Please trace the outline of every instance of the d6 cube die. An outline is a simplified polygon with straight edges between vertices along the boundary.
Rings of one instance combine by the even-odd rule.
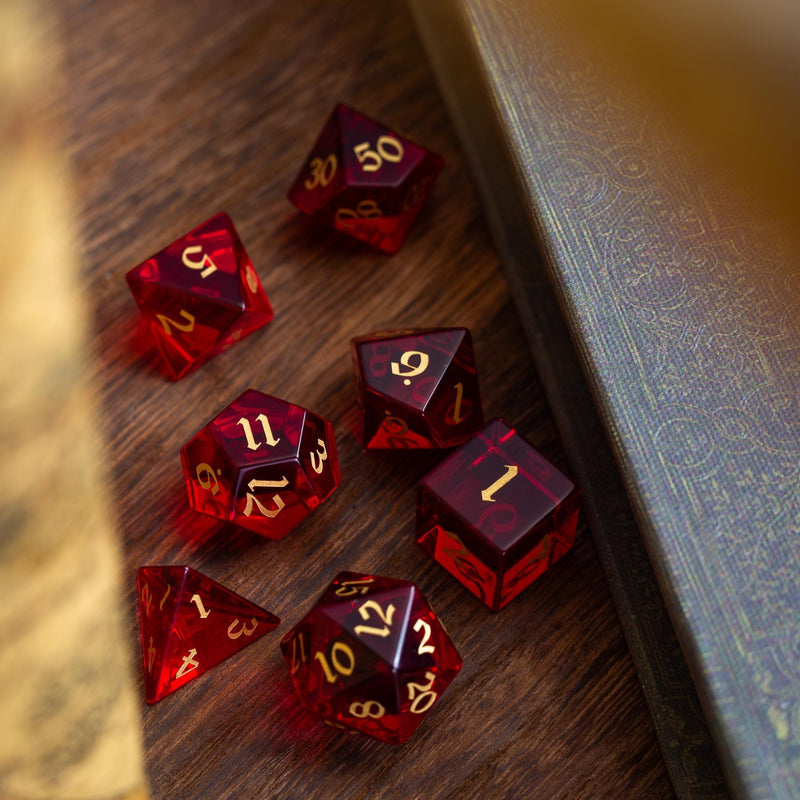
[[[270,304],[229,216],[220,212],[127,273],[126,279],[160,353],[164,370],[172,379],[177,380],[209,358],[226,349],[235,342],[272,320],[273,314]]]
[[[346,106],[339,103],[330,116],[289,192],[289,199],[318,224],[333,228],[391,254],[400,248],[410,226],[420,210],[443,163],[441,157],[423,148],[411,140]]]
[[[466,327],[379,333],[354,338],[351,342],[351,351],[356,375],[357,394],[363,420],[362,443],[366,449],[403,449],[452,447],[463,442],[483,426],[483,415],[471,336]]]
[[[251,389],[246,391],[205,425],[181,450],[181,458],[190,504],[195,510],[236,524],[272,539],[282,538],[333,492],[341,479],[332,424],[328,420],[286,401]]]
[[[573,547],[577,524],[579,491],[570,480],[502,420],[495,420],[427,474],[418,486],[416,538],[424,550],[494,611],[502,608]]]
[[[365,734],[390,744],[401,744],[408,739],[461,668],[461,659],[445,630],[416,586],[406,581],[352,572],[338,574],[310,611],[283,639],[281,646],[295,689],[304,705],[329,724]]]

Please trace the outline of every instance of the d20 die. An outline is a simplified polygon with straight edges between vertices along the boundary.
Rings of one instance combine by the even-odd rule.
[[[341,480],[333,429],[329,421],[287,401],[251,389],[246,391],[205,425],[180,451],[190,505],[196,510],[254,531],[270,539],[282,538],[332,493]]]
[[[442,158],[389,128],[339,103],[335,108],[319,136],[289,193],[289,199],[317,223],[335,229],[389,253],[395,252],[402,244],[409,228],[419,212],[443,164]]]
[[[368,449],[446,448],[461,444],[483,426],[483,415],[471,336],[466,328],[438,329],[377,333],[352,339],[351,350],[356,376],[357,392],[363,420],[363,446]]]
[[[127,273],[126,280],[161,354],[164,369],[171,379],[177,380],[206,360],[273,319],[271,306],[229,216],[220,212]]]
[[[310,611],[282,640],[281,647],[295,688],[303,704],[328,724],[359,732],[391,744],[401,744],[408,739],[461,668],[461,659],[445,630],[416,586],[406,581],[350,572],[338,574]]]
[[[206,576],[187,566],[146,566],[138,569],[138,586],[146,698],[151,704],[156,702],[278,626],[280,619]]]
[[[503,607],[567,552],[573,546],[577,524],[579,491],[570,480],[502,420],[494,420],[482,431],[449,456],[423,478],[418,487],[416,538],[424,550],[495,612]]]

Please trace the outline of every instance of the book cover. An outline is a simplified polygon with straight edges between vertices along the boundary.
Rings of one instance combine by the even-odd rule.
[[[730,792],[743,799],[800,797],[800,485],[798,481],[800,336],[798,263],[759,218],[722,190],[662,127],[662,119],[625,86],[614,80],[541,0],[515,0],[495,5],[463,0],[411,1],[418,27],[476,177],[535,358],[585,497],[586,510],[643,686],[675,789],[680,797],[723,797],[727,794],[712,754],[718,752]],[[706,711],[713,747],[689,679],[689,670]]]

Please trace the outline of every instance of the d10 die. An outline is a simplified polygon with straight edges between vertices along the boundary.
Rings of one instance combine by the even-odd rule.
[[[461,659],[443,627],[416,586],[406,581],[343,571],[333,581],[310,611],[282,640],[281,647],[295,688],[304,705],[329,724],[365,734],[392,744],[401,744],[408,739],[461,668]]]
[[[332,493],[341,479],[332,424],[326,420],[298,406],[251,389],[246,391],[218,414],[182,448],[181,457],[190,504],[195,510],[242,526],[271,539],[282,538]]]
[[[430,555],[494,611],[499,610],[537,578],[572,547],[576,533],[579,491],[570,480],[540,454],[522,437],[500,420],[494,421],[427,474],[418,487],[416,530],[417,541]]]
[[[207,671],[225,659],[278,626],[280,621],[277,617],[204,575],[187,566],[148,566],[138,569],[138,585],[146,700],[152,704]]]
[[[379,333],[354,338],[351,342],[351,351],[355,369],[358,398],[363,418],[363,446],[369,449],[446,448],[462,443],[483,426],[483,415],[471,337],[466,327],[443,329]]]
[[[273,319],[271,306],[229,216],[220,212],[126,274],[127,282],[163,358],[164,369],[172,379],[177,380],[206,360]]]
[[[423,148],[409,139],[340,103],[329,118],[289,193],[289,199],[303,212],[310,215],[316,223],[335,229],[389,253],[395,252],[402,244],[408,229],[420,210],[443,164],[441,157]]]

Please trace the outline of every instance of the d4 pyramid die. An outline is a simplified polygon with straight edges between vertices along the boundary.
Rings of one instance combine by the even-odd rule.
[[[206,576],[188,566],[145,566],[138,569],[138,586],[146,697],[148,703],[154,703],[213,667],[278,626],[280,621],[277,617]]]
[[[126,279],[161,355],[163,368],[170,378],[177,380],[209,358],[223,351],[240,339],[272,320],[272,308],[229,216],[220,212],[127,273]]]
[[[366,449],[446,448],[461,444],[483,426],[483,415],[471,336],[467,328],[445,328],[377,333],[351,339],[351,352],[355,370],[358,399],[362,411],[363,431],[362,443]]]
[[[304,705],[328,724],[364,734],[391,744],[401,744],[410,737],[461,668],[461,658],[442,625],[417,587],[407,581],[344,571],[337,576],[310,611],[282,640],[281,646],[295,689]]]
[[[289,200],[320,225],[333,228],[391,254],[400,248],[410,226],[419,212],[443,164],[441,157],[425,149],[408,138],[344,105],[338,104],[330,116],[289,192]]]

